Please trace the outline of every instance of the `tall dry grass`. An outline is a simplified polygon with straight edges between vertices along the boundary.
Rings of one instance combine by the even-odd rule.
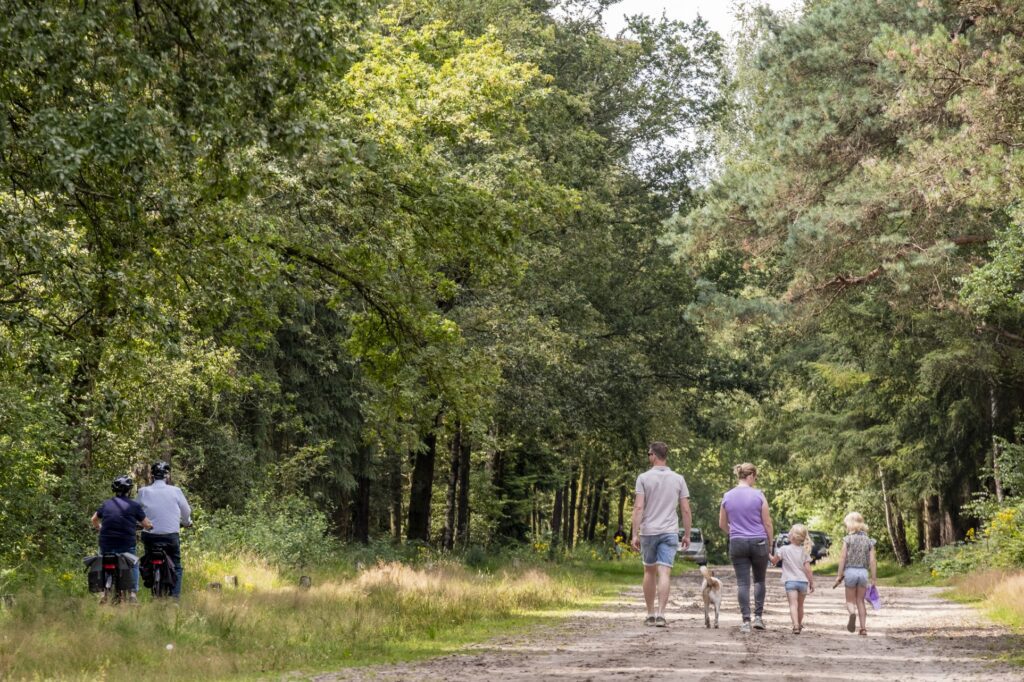
[[[993,588],[986,605],[990,613],[995,619],[1019,629],[1024,628],[1024,573],[1017,573],[1006,576]]]
[[[993,569],[973,572],[955,579],[953,584],[954,588],[950,596],[956,599],[978,603],[983,610],[996,621],[1024,630],[1024,572],[1006,570]]]
[[[484,575],[452,563],[421,569],[395,563],[377,565],[352,577],[322,580],[309,590],[300,590],[267,566],[252,562],[231,566],[221,562],[196,573],[180,604],[145,602],[137,607],[99,606],[92,597],[21,594],[14,609],[0,613],[0,679],[91,680],[123,679],[127,675],[154,680],[214,680],[291,671],[318,671],[352,664],[405,659],[447,651],[530,617],[526,614],[559,609],[587,598],[598,587],[568,573],[551,575],[535,569]],[[210,569],[238,574],[241,588],[215,592],[195,588],[211,577]]]

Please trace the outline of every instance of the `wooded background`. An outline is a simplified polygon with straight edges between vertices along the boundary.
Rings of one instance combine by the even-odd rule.
[[[1019,504],[1024,372],[1024,7],[1009,1],[807,0],[798,18],[746,7],[734,49],[705,25],[638,17],[615,39],[601,33],[607,0],[442,0],[261,2],[257,7],[206,0],[0,4],[0,565],[72,559],[94,542],[86,523],[115,476],[131,470],[141,485],[153,460],[169,460],[209,536],[227,546],[308,561],[336,542],[414,541],[447,550],[526,543],[553,556],[581,542],[604,543],[623,521],[650,439],[670,443],[670,464],[688,478],[698,527],[712,529],[735,462],[757,461],[779,525],[800,520],[832,532],[845,511],[860,509],[900,563],[972,535],[996,509]]]

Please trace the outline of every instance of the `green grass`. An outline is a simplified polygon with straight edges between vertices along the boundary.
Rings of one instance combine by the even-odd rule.
[[[921,563],[914,563],[907,567],[901,567],[893,561],[882,559],[877,566],[877,577],[880,585],[899,587],[933,586],[946,584],[943,580],[932,575],[929,568]],[[816,564],[814,568],[815,575],[834,578],[837,574],[838,566],[838,560],[828,560]]]
[[[442,561],[418,568],[395,563],[375,565],[357,574],[350,570],[316,573],[311,591],[298,590],[290,577],[254,561],[207,561],[186,576],[186,590],[180,606],[144,601],[138,608],[99,606],[92,595],[38,589],[19,592],[15,609],[0,611],[0,679],[101,680],[141,676],[151,680],[194,680],[249,679],[296,671],[307,674],[350,666],[415,659],[452,652],[468,643],[564,617],[568,609],[609,599],[626,586],[638,584],[643,571],[637,560],[618,562],[579,560],[563,564],[514,563],[501,569],[475,570]],[[242,587],[215,592],[202,589],[208,580],[222,580],[224,575],[237,575]]]

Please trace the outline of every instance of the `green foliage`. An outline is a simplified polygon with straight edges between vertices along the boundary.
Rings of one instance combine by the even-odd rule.
[[[723,163],[701,206],[673,220],[677,251],[702,279],[703,295],[693,314],[715,325],[713,340],[764,358],[763,400],[752,408],[733,407],[733,423],[747,425],[730,436],[743,449],[760,453],[783,474],[771,482],[788,518],[814,518],[830,523],[852,508],[863,511],[878,534],[913,535],[887,526],[886,518],[912,528],[927,500],[941,501],[947,541],[961,538],[977,520],[968,504],[974,492],[997,490],[997,475],[1014,467],[995,467],[994,451],[1012,458],[1014,425],[1021,421],[1024,378],[1017,227],[1021,191],[1018,144],[1024,111],[1009,93],[1020,88],[1021,41],[1006,38],[1022,17],[1013,3],[934,2],[917,3],[858,1],[809,3],[798,17],[750,10],[739,47],[731,115],[718,134]]]
[[[1018,569],[1024,567],[1024,501],[1018,499],[1002,504],[990,499],[982,499],[973,505],[972,512],[982,520],[977,529],[970,529],[965,542],[938,548],[927,553],[924,558],[926,564],[930,566],[936,575],[946,577],[964,575],[980,569]]]
[[[240,555],[252,555],[273,565],[288,568],[304,568],[328,561],[336,546],[327,536],[329,525],[325,514],[306,497],[295,494],[283,497],[267,497],[255,499],[239,514],[226,513],[214,517],[209,528],[203,530],[197,549],[217,555],[235,556]]]

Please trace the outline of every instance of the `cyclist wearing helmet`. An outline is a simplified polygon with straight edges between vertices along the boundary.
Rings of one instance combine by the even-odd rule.
[[[180,543],[179,528],[191,526],[191,509],[180,488],[168,484],[171,467],[168,462],[158,461],[151,466],[152,484],[139,490],[138,499],[152,523],[151,531],[142,533],[142,540],[148,554],[154,546],[162,547],[175,566],[177,581],[171,594],[172,598],[177,599],[180,595],[183,572],[180,554]]]
[[[110,485],[115,496],[105,501],[91,518],[92,527],[99,530],[99,544],[100,554],[117,553],[126,553],[136,554],[136,529],[141,524],[144,529],[150,529],[152,525],[140,504],[129,498],[133,485],[132,477],[124,475],[116,478]],[[139,578],[139,568],[137,563],[133,571],[132,585],[129,597],[129,603],[136,603]]]

